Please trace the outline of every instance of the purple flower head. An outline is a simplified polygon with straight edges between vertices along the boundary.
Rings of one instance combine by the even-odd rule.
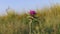
[[[35,15],[37,13],[33,10],[30,10],[30,15]]]

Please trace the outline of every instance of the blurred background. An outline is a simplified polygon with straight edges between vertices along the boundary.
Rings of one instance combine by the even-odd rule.
[[[60,0],[0,0],[0,34],[60,34]]]
[[[46,6],[47,7],[48,7],[54,4],[59,3],[60,3],[60,0],[0,0],[0,15],[3,14],[7,13],[6,12],[6,8],[7,10],[8,8],[14,10],[19,13],[23,13],[32,9],[32,10],[36,10],[37,8],[41,9]],[[25,10],[27,11],[24,11]]]

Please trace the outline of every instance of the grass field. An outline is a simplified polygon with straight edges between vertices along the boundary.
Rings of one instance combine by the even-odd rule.
[[[35,15],[36,18],[33,18],[31,17],[32,16],[26,13],[20,15],[19,14],[15,14],[15,13],[7,13],[8,15],[5,15],[5,16],[0,16],[0,34],[60,34],[60,5],[55,5],[50,7],[50,8],[45,8],[41,10],[40,9],[38,9],[36,11],[37,14]],[[32,18],[33,20],[31,20]],[[30,22],[32,23],[30,24]],[[11,11],[11,12],[13,12]],[[31,22],[32,21],[32,22]]]

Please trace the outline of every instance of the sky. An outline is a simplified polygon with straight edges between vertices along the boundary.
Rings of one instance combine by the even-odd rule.
[[[60,3],[60,0],[0,0],[0,14],[4,14],[5,13],[7,8],[9,7],[17,11],[18,12],[23,12],[21,10],[25,9],[26,10],[31,10],[31,9],[35,10],[37,8],[41,8],[45,6],[50,6],[51,4]]]

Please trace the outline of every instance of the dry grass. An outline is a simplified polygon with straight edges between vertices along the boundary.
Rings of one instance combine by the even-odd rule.
[[[42,10],[37,10],[37,14],[35,15],[37,18],[33,18],[33,20],[31,20],[32,22],[31,22],[32,23],[30,26],[31,26],[31,28],[29,27],[30,20],[29,20],[30,18],[29,16],[31,16],[29,14],[26,14],[26,13],[22,15],[18,15],[18,14],[11,14],[9,13],[7,16],[0,16],[0,34],[29,34],[30,31],[31,29],[31,33],[30,34],[60,34],[60,6],[57,5],[57,6],[53,6],[53,7],[47,9],[45,11],[43,8]],[[40,13],[38,11],[41,11]],[[42,12],[43,11],[43,12]]]

